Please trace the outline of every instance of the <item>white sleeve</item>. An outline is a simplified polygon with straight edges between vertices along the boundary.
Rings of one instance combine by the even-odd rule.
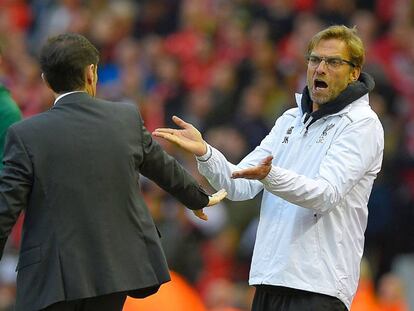
[[[263,185],[260,181],[245,179],[231,179],[232,172],[244,168],[256,165],[267,156],[272,154],[272,145],[274,145],[274,136],[276,131],[277,125],[275,125],[271,132],[264,138],[259,146],[249,154],[237,165],[230,163],[220,151],[210,146],[207,148],[211,148],[211,155],[208,150],[205,156],[197,158],[199,172],[206,177],[210,184],[217,190],[223,188],[227,191],[229,200],[240,201],[253,198],[263,189]]]
[[[261,180],[266,190],[292,203],[306,208],[310,208],[316,210],[321,213],[327,212],[339,204],[339,203],[356,184],[366,175],[372,175],[372,181],[380,169],[382,161],[383,145],[383,130],[379,120],[370,118],[372,119],[363,119],[352,123],[335,139],[323,160],[320,166],[318,177],[313,179],[282,168],[273,166],[269,174],[265,179]],[[368,195],[371,189],[367,189]]]

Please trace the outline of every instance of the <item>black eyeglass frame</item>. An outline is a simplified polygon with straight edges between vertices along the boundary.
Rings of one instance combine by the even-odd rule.
[[[311,66],[316,67],[323,61],[324,61],[326,65],[330,68],[339,68],[342,64],[347,64],[353,67],[356,67],[356,65],[350,61],[337,57],[326,57],[314,55],[309,55],[305,58]],[[310,60],[314,58],[314,61]],[[337,63],[334,62],[336,61]]]

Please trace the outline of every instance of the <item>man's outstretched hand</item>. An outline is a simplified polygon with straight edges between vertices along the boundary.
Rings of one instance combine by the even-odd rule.
[[[217,192],[209,196],[209,202],[207,206],[207,207],[215,205],[222,201],[227,195],[227,192],[223,189],[222,189]],[[197,210],[193,210],[193,213],[199,218],[206,221],[208,220],[208,216],[204,213],[204,209],[199,209]]]
[[[241,178],[260,180],[265,178],[269,173],[271,169],[272,165],[273,156],[268,156],[262,160],[257,166],[251,167],[237,171],[233,172],[231,177],[234,179]]]
[[[196,156],[201,156],[207,153],[207,144],[203,139],[201,134],[192,124],[188,123],[176,116],[173,116],[172,118],[173,122],[181,129],[159,128],[155,130],[152,134],[157,137],[163,138],[172,143],[173,143]],[[207,206],[211,206],[215,205],[223,200],[227,196],[227,192],[223,189],[209,196],[209,202]],[[208,218],[203,209],[199,209],[197,210],[193,210],[193,213],[199,218],[203,220],[207,220]]]
[[[207,144],[203,139],[201,134],[192,124],[188,123],[176,116],[173,116],[172,119],[175,124],[181,128],[179,129],[163,128],[159,128],[155,130],[152,134],[157,137],[160,137],[168,141],[173,143],[187,151],[192,153],[196,156],[200,156],[204,155],[207,151]]]

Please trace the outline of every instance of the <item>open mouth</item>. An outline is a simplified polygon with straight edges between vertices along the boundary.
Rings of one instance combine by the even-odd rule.
[[[317,90],[326,89],[328,86],[326,82],[318,79],[315,79],[314,82],[314,88]]]

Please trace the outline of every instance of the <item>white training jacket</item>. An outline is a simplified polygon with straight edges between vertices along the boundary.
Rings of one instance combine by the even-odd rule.
[[[237,166],[229,163],[219,151],[209,146],[209,153],[197,159],[200,173],[205,176],[215,189],[226,188],[230,200],[240,201],[252,198],[264,189],[258,228],[251,266],[249,284],[254,285],[264,284],[287,287],[325,294],[339,298],[349,309],[357,288],[364,243],[364,232],[366,228],[368,213],[367,204],[374,180],[381,167],[383,152],[383,129],[377,116],[369,107],[368,93],[336,113],[319,119],[306,130],[302,121],[303,116],[300,108],[295,108],[286,111],[276,122],[270,133],[265,137],[259,146],[242,160]],[[230,179],[233,171],[256,165],[268,155],[273,155],[272,169],[264,180]],[[296,101],[300,107],[301,95],[296,93]]]

